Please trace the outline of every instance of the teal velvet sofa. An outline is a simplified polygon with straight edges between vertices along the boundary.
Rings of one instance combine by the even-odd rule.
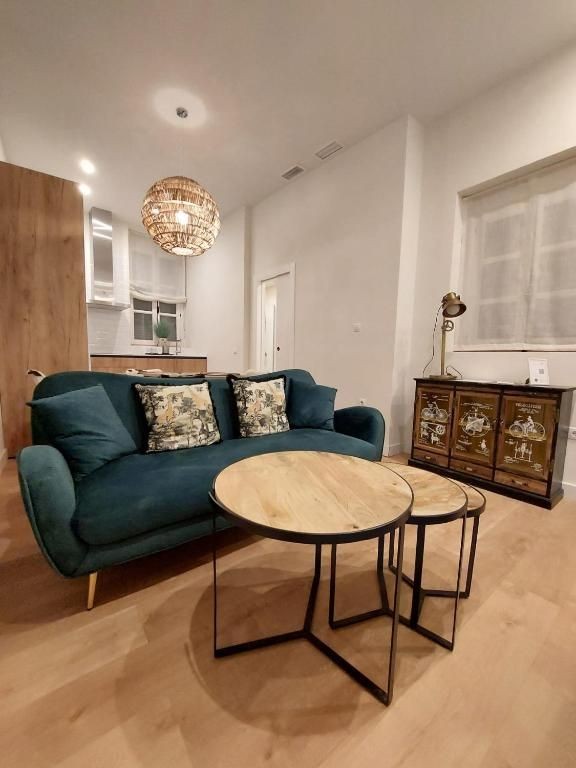
[[[335,410],[333,430],[301,428],[263,437],[241,438],[237,436],[234,406],[228,381],[216,378],[209,379],[222,442],[211,446],[158,453],[145,454],[147,425],[133,384],[143,382],[141,377],[99,372],[64,372],[49,376],[39,383],[34,392],[34,400],[101,384],[105,389],[123,423],[133,438],[139,451],[112,461],[75,483],[63,454],[50,444],[37,417],[32,413],[33,445],[22,450],[18,457],[20,485],[25,508],[38,544],[51,566],[65,578],[90,574],[88,605],[92,607],[97,572],[104,568],[176,546],[211,532],[213,512],[209,495],[215,475],[229,464],[252,455],[287,450],[320,450],[376,460],[381,459],[384,436],[384,421],[379,411],[363,406]],[[277,373],[286,376],[288,400],[292,381],[314,383],[312,376],[305,370],[292,369]],[[199,379],[147,379],[145,383],[168,385],[195,381]],[[218,529],[228,526],[223,518],[217,518]]]

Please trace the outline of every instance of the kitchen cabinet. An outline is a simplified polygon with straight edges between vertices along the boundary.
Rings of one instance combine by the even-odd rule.
[[[8,456],[12,457],[31,442],[30,413],[26,403],[32,396],[35,381],[26,372],[36,368],[46,374],[69,370],[87,370],[89,366],[85,294],[83,199],[76,183],[0,161],[0,392],[4,438]]]

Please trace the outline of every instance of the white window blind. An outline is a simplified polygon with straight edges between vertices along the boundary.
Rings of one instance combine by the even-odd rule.
[[[184,257],[166,253],[156,245],[149,237],[131,232],[130,237],[130,286],[132,297],[143,300],[157,300],[175,304],[186,303],[186,262]]]
[[[463,199],[462,204],[463,226],[463,249],[460,267],[460,292],[469,309],[458,321],[456,343],[458,349],[576,349],[576,161],[569,161],[546,168]]]

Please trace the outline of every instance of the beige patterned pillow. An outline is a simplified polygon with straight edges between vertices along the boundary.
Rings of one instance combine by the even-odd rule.
[[[290,429],[286,412],[286,400],[284,382],[284,378],[278,378],[265,381],[254,381],[246,379],[232,379],[231,382],[236,403],[239,421],[241,437],[252,437],[284,432]]]
[[[150,385],[135,385],[144,408],[149,430],[147,452],[157,452],[210,445],[221,440],[207,381],[197,384],[174,386]]]

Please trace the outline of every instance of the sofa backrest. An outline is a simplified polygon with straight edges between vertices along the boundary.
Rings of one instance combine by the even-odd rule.
[[[104,372],[79,371],[52,374],[41,381],[34,390],[34,400],[101,384],[105,389],[120,417],[140,450],[145,450],[147,438],[147,427],[143,409],[133,384],[180,385],[208,380],[222,440],[229,440],[237,437],[235,409],[230,384],[223,378],[198,377],[190,378],[152,378]],[[314,384],[314,379],[308,371],[297,369],[289,369],[270,374],[264,374],[248,377],[257,380],[271,378],[275,375],[285,375],[287,382],[288,396],[291,380]],[[32,415],[32,429],[34,444],[49,444],[49,440],[43,432],[41,424],[33,410]]]

